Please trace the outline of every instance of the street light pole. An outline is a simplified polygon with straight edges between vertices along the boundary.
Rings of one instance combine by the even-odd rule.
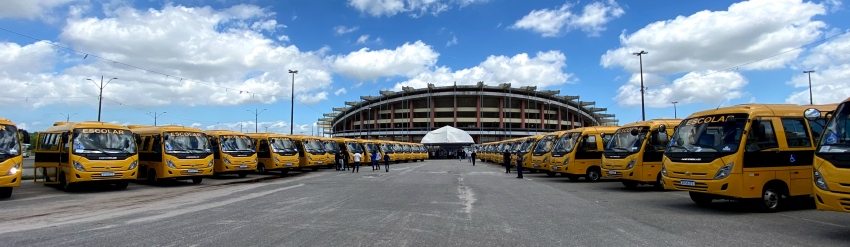
[[[642,73],[642,55],[647,54],[649,53],[642,50],[638,52],[632,54],[635,55],[639,57],[640,65],[640,70],[641,90],[640,88],[641,93],[641,97],[642,117],[642,121],[646,121],[645,120],[644,91],[644,85]]]
[[[674,108],[674,118],[677,118],[677,114],[676,105],[678,102],[670,102],[673,104]]]
[[[99,97],[98,116],[98,120],[96,121],[100,122],[101,120],[102,99],[103,88],[108,85],[111,81],[112,80],[117,79],[119,78],[113,78],[108,81],[107,82],[105,86],[103,83],[103,75],[101,79],[99,86],[95,81],[91,79],[86,79],[93,82],[99,89]]]
[[[70,114],[58,113],[64,116],[66,116],[66,122],[70,122],[70,117],[75,115],[78,113]]]
[[[289,70],[289,72],[287,72],[292,74],[292,82],[291,101],[291,117],[290,128],[290,132],[291,136],[293,134],[294,118],[294,97],[295,99],[294,90],[294,76],[299,72],[296,70]]]
[[[252,113],[254,113],[255,117],[255,133],[258,133],[258,115],[263,112],[267,110],[268,109],[261,110],[263,111],[258,111],[258,109],[255,109],[255,111],[245,110]]]
[[[162,115],[166,113],[167,112],[163,112],[159,114],[158,114],[155,112],[154,111],[152,116],[150,113],[145,113],[148,115],[154,117],[154,126],[157,126],[157,118]]]
[[[811,82],[811,73],[813,73],[816,71],[814,70],[811,70],[802,72],[808,75],[809,85],[810,101],[810,105],[813,105],[812,89]]]

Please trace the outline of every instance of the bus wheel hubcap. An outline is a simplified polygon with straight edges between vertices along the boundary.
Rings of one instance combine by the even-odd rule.
[[[764,194],[763,199],[766,206],[770,208],[774,208],[776,207],[778,203],[779,197],[775,192],[771,190],[767,190]]]

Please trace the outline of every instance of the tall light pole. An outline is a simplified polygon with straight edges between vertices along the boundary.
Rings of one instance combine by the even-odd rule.
[[[371,127],[368,123],[367,125],[367,138],[365,139],[371,139],[370,136],[370,131]],[[366,107],[370,120],[372,116],[371,113],[371,106],[367,106],[369,107]],[[376,121],[378,120],[374,120],[372,121]]]
[[[642,73],[642,55],[647,54],[649,53],[642,50],[638,52],[632,54],[635,55],[639,57],[640,63],[640,70],[641,90],[640,88],[641,93],[641,97],[642,117],[642,121],[645,121],[645,116],[644,95],[644,85]]]
[[[111,81],[112,80],[117,79],[119,78],[113,78],[108,81],[107,82],[105,86],[103,83],[103,75],[101,79],[99,86],[95,81],[91,79],[86,79],[93,82],[99,89],[99,97],[98,116],[98,120],[96,121],[100,122],[101,120],[102,98],[103,88],[108,85]]]
[[[290,132],[291,136],[293,134],[294,114],[294,97],[295,99],[294,90],[294,76],[299,72],[296,70],[289,70],[289,72],[287,72],[292,74],[292,85],[291,98],[292,96],[291,103],[291,117],[290,128]]]
[[[808,75],[809,85],[810,101],[810,105],[813,105],[812,89],[811,82],[811,73],[813,73],[816,71],[814,70],[811,70],[802,72]]]
[[[263,112],[267,110],[268,109],[263,109],[262,111],[258,111],[256,108],[255,111],[245,110],[252,113],[255,115],[255,133],[258,133],[258,115]]]
[[[677,118],[677,114],[676,105],[678,102],[670,102],[673,104],[674,108],[674,118]]]
[[[70,114],[58,113],[64,116],[66,116],[66,122],[70,122],[70,117],[76,115],[77,113]]]
[[[159,114],[155,113],[157,112],[153,112],[152,111],[153,115],[149,113],[145,113],[148,115],[154,117],[154,126],[157,126],[157,118],[162,115],[166,113],[167,112],[163,112]]]

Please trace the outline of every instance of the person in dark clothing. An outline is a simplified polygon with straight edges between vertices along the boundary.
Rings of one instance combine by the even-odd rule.
[[[521,151],[517,153],[517,171],[518,175],[517,178],[523,178],[522,169],[522,160],[523,154]]]
[[[386,170],[387,173],[389,169],[389,162],[390,158],[388,154],[384,154],[384,159]]]
[[[336,153],[333,153],[333,157],[332,158],[335,162],[339,162],[338,155],[339,157],[338,152],[334,152]],[[339,171],[341,170],[342,164],[340,163],[335,166],[336,170]]]
[[[349,157],[348,152],[343,151],[339,151],[341,152],[341,156],[342,162],[344,167],[344,170],[352,169],[351,164],[347,164],[349,165],[347,166],[344,165],[349,159]]]
[[[511,155],[509,151],[507,150],[505,150],[503,154],[503,157],[506,168],[506,173],[510,173],[511,159]]]
[[[475,166],[476,154],[475,150],[473,150],[471,154],[471,157],[472,165]]]

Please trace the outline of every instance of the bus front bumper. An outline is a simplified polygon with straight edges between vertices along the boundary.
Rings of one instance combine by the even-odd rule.
[[[670,190],[675,190],[706,193],[731,198],[739,198],[743,195],[741,187],[742,175],[740,174],[730,174],[729,176],[720,180],[692,179],[680,178],[675,178],[664,176],[662,178],[664,184],[664,188]],[[761,194],[761,188],[757,188],[760,190],[757,194]]]
[[[82,172],[74,170],[67,174],[67,182],[72,183],[77,182],[100,181],[127,180],[133,180],[137,179],[137,168],[132,170],[114,171]]]
[[[175,169],[167,168],[165,172],[167,174],[160,174],[159,176],[162,178],[174,178],[187,177],[210,176],[213,174],[213,170],[212,166],[207,168],[191,169]]]
[[[4,176],[0,177],[0,187],[19,187],[21,182],[22,176],[22,171],[18,171],[16,174],[8,176]]]
[[[814,185],[811,186],[815,188],[815,197],[816,205],[818,210],[832,211],[845,212],[850,212],[850,195],[846,194],[842,194],[829,191],[825,191],[818,188]]]

